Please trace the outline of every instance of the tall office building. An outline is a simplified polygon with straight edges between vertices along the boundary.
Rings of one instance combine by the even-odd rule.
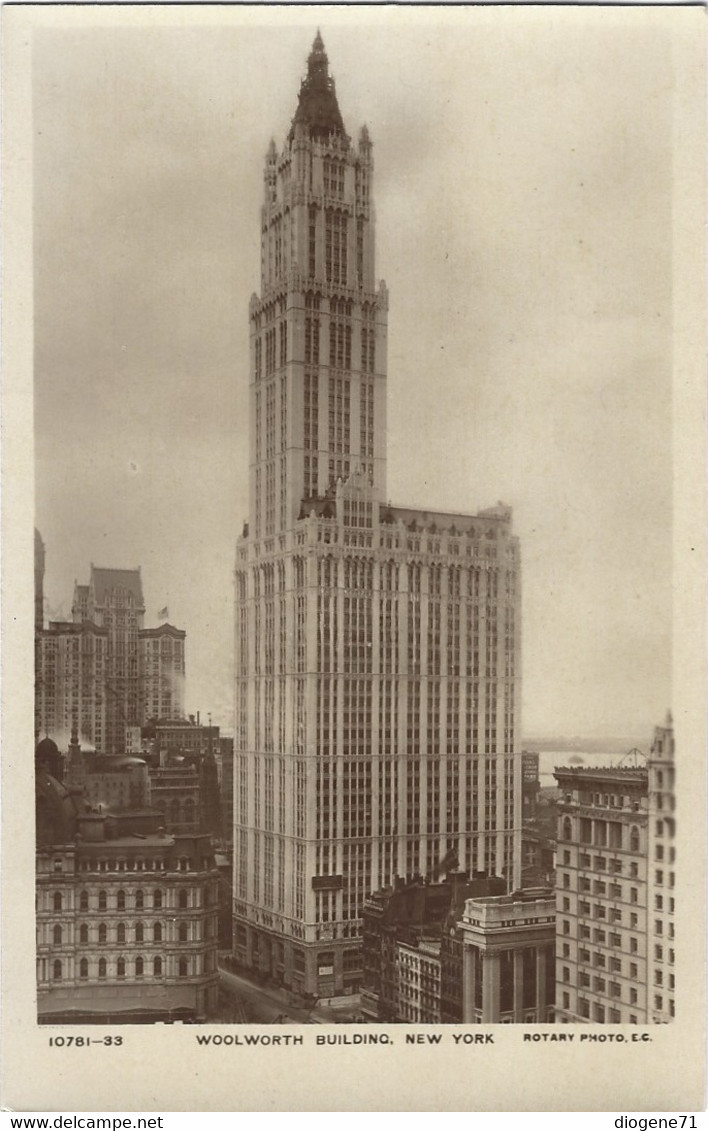
[[[639,1024],[672,1020],[675,1012],[675,799],[673,722],[669,713],[664,727],[657,727],[646,765],[593,768],[557,768],[554,775],[565,797],[559,807],[557,867],[556,1016],[560,1022],[586,1021]]]
[[[138,658],[140,719],[143,724],[150,720],[174,721],[183,719],[185,671],[185,631],[166,623],[152,629],[142,629],[138,634],[139,653]]]
[[[520,562],[509,509],[501,505],[472,516],[390,506],[386,500],[386,367],[388,292],[375,281],[372,142],[365,126],[354,144],[344,128],[324,46],[318,32],[286,140],[280,152],[272,141],[266,157],[261,221],[261,292],[250,303],[250,518],[236,551],[236,723],[234,773],[234,951],[238,961],[323,997],[356,990],[361,980],[360,935],[363,900],[398,875],[431,874],[451,852],[462,869],[506,876],[510,888],[520,884],[521,758],[516,739],[520,725]]]
[[[559,806],[557,865],[556,1018],[562,1022],[644,1023],[646,1019],[647,945],[646,930],[647,888],[647,774],[645,767],[556,768],[554,775],[564,796]]]
[[[124,754],[129,747],[129,731],[146,723],[151,718],[181,719],[183,712],[185,665],[185,632],[167,623],[151,630],[143,627],[145,612],[140,569],[102,569],[92,565],[88,585],[75,585],[71,621],[51,621],[46,629],[37,626],[35,633],[36,663],[36,731],[52,737],[64,748],[75,723],[82,741],[107,754]]]

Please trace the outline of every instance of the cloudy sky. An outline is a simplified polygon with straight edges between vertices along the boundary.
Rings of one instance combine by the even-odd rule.
[[[353,136],[366,121],[374,143],[378,272],[390,289],[388,380],[389,447],[388,494],[394,503],[472,511],[501,500],[512,505],[523,558],[524,728],[527,735],[624,733],[648,736],[671,702],[672,46],[667,23],[645,9],[322,10],[319,19],[346,127]],[[86,582],[90,566],[141,567],[150,624],[164,605],[188,635],[187,707],[231,727],[233,549],[247,510],[247,305],[259,282],[259,221],[263,160],[271,135],[280,146],[289,126],[317,21],[312,10],[284,9],[265,17],[240,10],[176,8],[131,28],[136,9],[116,9],[89,28],[90,8],[34,33],[35,401],[36,519],[47,546],[46,616],[69,615],[74,581]]]

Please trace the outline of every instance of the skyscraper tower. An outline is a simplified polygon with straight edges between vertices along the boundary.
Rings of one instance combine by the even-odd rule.
[[[514,744],[519,723],[520,565],[509,508],[500,505],[477,515],[443,514],[390,506],[386,501],[386,344],[388,295],[384,282],[375,285],[372,146],[365,126],[355,146],[345,131],[322,39],[317,33],[290,129],[280,154],[272,141],[266,157],[261,225],[261,294],[250,302],[250,518],[236,551],[236,723],[234,777],[234,947],[237,960],[318,997],[355,991],[361,979],[360,916],[366,895],[398,875],[437,874],[443,860],[473,871],[505,876],[510,888],[520,884],[521,757]]]

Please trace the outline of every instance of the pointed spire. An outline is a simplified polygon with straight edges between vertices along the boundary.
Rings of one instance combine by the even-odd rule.
[[[321,34],[318,28],[308,60],[307,76],[302,81],[297,108],[290,135],[292,140],[295,125],[305,126],[313,137],[326,138],[330,133],[345,134],[344,127],[336,97],[334,79],[329,75],[328,60]]]
[[[369,158],[372,150],[372,144],[367,125],[365,124],[360,128],[359,139],[359,151],[362,157]]]

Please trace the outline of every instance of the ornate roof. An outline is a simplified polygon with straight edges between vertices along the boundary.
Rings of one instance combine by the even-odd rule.
[[[290,133],[291,140],[294,133],[295,125],[300,124],[309,127],[310,137],[326,139],[332,131],[341,135],[345,134],[344,126],[337,100],[334,80],[328,73],[328,59],[321,36],[318,29],[308,60],[308,72],[306,77],[302,80],[297,107]]]
[[[94,594],[94,599],[98,605],[104,604],[108,593],[116,589],[124,589],[131,593],[138,608],[144,607],[140,569],[110,569],[98,568],[92,565],[91,570],[91,582]]]

